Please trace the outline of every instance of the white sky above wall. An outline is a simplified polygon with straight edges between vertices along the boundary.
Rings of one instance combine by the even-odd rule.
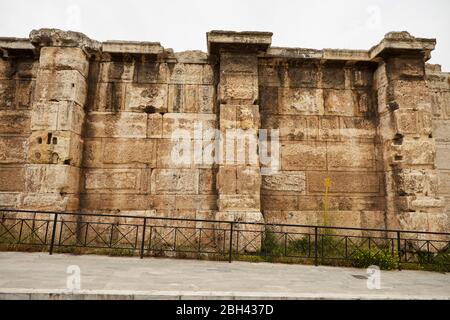
[[[437,46],[429,62],[441,64],[443,71],[450,71],[450,0],[350,0],[334,1],[254,0],[229,0],[225,1],[201,0],[162,0],[154,1],[132,0],[0,0],[0,36],[27,37],[32,29],[49,27],[83,32],[90,37],[99,41],[116,40],[158,41],[166,48],[172,48],[176,51],[193,50],[206,50],[206,32],[211,30],[258,31],[269,31],[274,32],[272,46],[312,48],[319,49],[328,48],[368,49],[380,41],[386,32],[407,30],[416,37],[437,38]]]

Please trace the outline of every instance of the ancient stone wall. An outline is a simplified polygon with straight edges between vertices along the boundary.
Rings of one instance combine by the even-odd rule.
[[[271,47],[271,33],[214,31],[207,34],[208,52],[190,51],[176,53],[153,42],[94,41],[79,33],[49,29],[33,30],[29,39],[0,38],[0,207],[46,210],[112,213],[227,220],[264,221],[271,223],[323,224],[326,218],[328,225],[449,231],[450,175],[450,74],[441,72],[440,66],[425,65],[436,42],[432,39],[414,38],[405,32],[388,34],[380,43],[369,50],[319,50]],[[243,145],[228,136],[229,132],[244,139]],[[325,180],[331,183],[325,198]]]

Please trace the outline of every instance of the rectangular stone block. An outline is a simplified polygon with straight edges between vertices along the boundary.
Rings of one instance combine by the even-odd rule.
[[[220,194],[218,202],[219,211],[236,211],[240,212],[245,211],[260,211],[260,200],[259,195],[224,195]]]
[[[314,139],[314,133],[311,135],[309,135],[308,121],[308,117],[296,116],[293,115],[289,116],[284,116],[268,115],[262,117],[261,121],[262,121],[261,127],[268,130],[275,129],[279,129],[279,137],[281,141],[290,140],[307,140]]]
[[[42,101],[35,104],[31,113],[31,130],[47,130],[52,131],[56,130],[67,131],[71,131],[81,135],[84,119],[84,112],[83,107],[68,101],[54,102],[42,102]]]
[[[58,164],[70,164],[75,166],[79,166],[81,162],[82,150],[82,141],[80,135],[68,131],[33,131],[29,138],[28,160],[30,163],[51,164],[49,163]]]
[[[293,210],[298,210],[298,197],[294,195],[261,195],[261,210],[265,211],[266,210],[280,210],[284,211]]]
[[[146,192],[148,189],[148,179],[146,170],[134,169],[90,169],[85,171],[84,176],[84,186],[86,191],[91,192],[104,192],[106,193],[112,190],[112,192],[127,193],[135,193]]]
[[[47,70],[76,70],[80,72],[84,77],[87,77],[89,69],[89,63],[88,58],[81,48],[71,47],[42,47],[40,51],[39,68]]]
[[[100,193],[96,192],[96,193],[81,194],[81,201],[83,205],[83,209],[88,210],[109,210],[107,211],[116,210],[148,210],[151,206],[151,198],[146,194],[131,194],[111,192],[107,193]]]
[[[374,119],[370,119],[359,117],[340,117],[340,137],[345,140],[373,140],[376,135],[377,131],[377,126]]]
[[[149,112],[150,110],[153,112],[167,112],[167,103],[168,89],[167,85],[159,84],[136,85],[132,84],[128,84],[126,87],[125,106],[125,111],[138,112]]]
[[[329,62],[322,66],[321,71],[321,80],[323,88],[344,89],[345,87],[345,73],[344,68],[345,64],[341,62],[339,63],[333,63]]]
[[[78,71],[72,70],[50,71],[44,70],[40,70],[37,79],[35,97],[36,100],[58,101],[73,101],[77,103],[81,106],[85,105],[87,93],[87,87],[86,80]]]
[[[194,141],[187,139],[176,140],[168,139],[158,139],[157,144],[157,168],[188,168],[195,167],[194,155]]]
[[[204,114],[182,113],[166,113],[163,117],[163,138],[170,139],[173,137],[180,137],[180,134],[187,139],[199,140],[203,139],[203,130],[210,130],[216,128],[217,124],[217,118],[215,114]]]
[[[306,180],[304,171],[290,171],[288,172],[281,172],[274,174],[270,175],[266,175],[262,177],[262,190],[270,191],[268,193],[275,191],[289,192],[293,192],[296,194],[305,194],[306,190]]]
[[[36,193],[78,193],[79,189],[80,168],[66,165],[39,165],[29,164],[25,166],[25,183],[27,192]]]
[[[25,163],[27,156],[27,151],[28,143],[27,138],[21,137],[0,136],[0,163]]]
[[[163,120],[163,115],[159,113],[148,114],[147,125],[147,138],[162,138]]]
[[[231,103],[240,101],[252,104],[258,99],[258,79],[256,75],[242,74],[225,74],[221,76],[219,87],[219,97],[220,101]]]
[[[351,85],[353,88],[366,87],[371,87],[373,83],[374,72],[369,68],[363,67],[355,67],[351,69]]]
[[[433,122],[433,137],[434,137],[436,141],[446,142],[450,142],[450,121],[434,119]]]
[[[117,112],[123,110],[125,107],[126,83],[116,82],[100,82],[95,84],[91,84],[91,87],[93,87],[92,92],[88,98],[88,109],[94,111],[99,111],[103,112],[108,111]]]
[[[15,105],[15,96],[16,86],[15,81],[11,80],[0,80],[0,109],[13,109]]]
[[[219,167],[217,175],[217,189],[219,194],[236,194],[237,192],[237,168],[234,166],[219,166]]]
[[[26,193],[23,198],[21,209],[38,210],[61,211],[69,210],[69,201],[72,195],[64,195],[64,196],[59,193]]]
[[[170,76],[169,82],[173,84],[201,84],[202,82],[203,66],[200,64],[192,64],[178,63],[174,65],[173,70],[170,70]]]
[[[103,159],[103,163],[108,164],[127,164],[130,166],[139,165],[143,165],[147,167],[156,167],[156,144],[155,140],[149,139],[104,139]]]
[[[158,62],[154,60],[148,59],[142,59],[144,60],[137,59],[135,62],[135,78],[138,83],[167,83],[169,69],[167,63]]]
[[[281,166],[282,170],[290,170],[319,169],[326,169],[326,144],[319,142],[302,142],[286,141],[281,144]]]
[[[438,176],[439,174],[439,187],[438,191],[440,195],[449,195],[450,197],[450,171],[440,170]]]
[[[152,194],[198,194],[199,178],[199,173],[197,169],[152,169],[151,184],[151,190]]]
[[[178,210],[217,210],[217,196],[213,195],[175,195],[175,208]],[[183,213],[182,218],[187,218]]]
[[[168,112],[195,113],[213,113],[215,109],[215,86],[190,84],[169,84],[168,103]]]
[[[308,193],[325,193],[324,179],[329,177],[331,184],[329,191],[331,193],[379,193],[381,185],[379,175],[376,173],[350,172],[325,172],[309,171],[307,174]]]
[[[236,188],[238,194],[259,195],[261,187],[261,179],[260,168],[258,167],[242,166],[237,167],[237,173]]]
[[[101,138],[88,139],[84,139],[83,148],[83,154],[82,163],[83,167],[92,167],[101,168],[103,165],[103,143]]]
[[[276,87],[283,86],[285,76],[286,68],[285,64],[281,63],[274,62],[268,59],[269,60],[259,60],[258,70],[259,82],[260,86],[271,86]],[[295,83],[294,81],[293,87]]]
[[[251,54],[251,55],[246,54],[234,53],[222,53],[220,57],[221,61],[220,62],[220,70],[221,74],[226,73],[245,73],[256,74],[258,71],[258,59],[255,55]]]
[[[357,114],[357,103],[356,98],[352,90],[343,90],[329,89],[325,89],[323,93],[324,95],[324,101],[325,113],[330,115],[334,115],[353,116]]]
[[[279,88],[277,87],[265,86],[260,86],[259,89],[259,97],[260,113],[263,114],[278,114],[279,112],[279,107],[278,105],[280,100],[279,97]]]
[[[375,163],[376,159],[375,148],[373,144],[365,144],[348,142],[346,143],[340,143],[332,144],[328,145],[327,153],[328,167],[331,170],[341,168],[346,170],[357,169],[375,169]]]
[[[24,172],[23,167],[5,167],[0,169],[0,191],[12,192],[19,191],[17,192],[24,191]]]
[[[437,143],[436,146],[436,154],[435,163],[437,168],[440,169],[449,169],[450,171],[450,143]]]
[[[323,115],[324,113],[323,93],[321,89],[293,88],[280,88],[278,110],[278,114],[295,115],[297,114],[302,115],[306,114],[317,115]]]
[[[1,110],[0,113],[0,134],[28,134],[30,131],[30,113],[27,111],[18,111],[20,110],[15,111]]]
[[[104,82],[108,82],[123,81],[125,82],[132,81],[135,73],[135,60],[125,61],[118,61],[114,60],[112,61],[104,61],[100,62],[99,67],[99,81]]]
[[[0,209],[1,207],[10,208],[15,208],[19,206],[20,204],[20,193],[2,192],[0,192]]]
[[[294,88],[302,87],[305,88],[314,88],[318,87],[318,82],[320,77],[319,72],[319,68],[317,64],[313,62],[305,61],[291,60],[293,61],[288,61],[287,72],[289,87]]]
[[[319,118],[320,122],[319,135],[319,140],[326,141],[336,141],[340,139],[340,130],[339,117],[333,116],[325,116]]]
[[[122,112],[118,113],[90,113],[86,118],[86,137],[111,137],[134,138],[146,138],[147,134],[147,113],[141,113]]]
[[[414,78],[423,79],[425,75],[425,64],[422,57],[419,55],[416,57],[406,57],[408,56],[400,57],[390,57],[387,62],[387,70],[391,79],[405,79]]]

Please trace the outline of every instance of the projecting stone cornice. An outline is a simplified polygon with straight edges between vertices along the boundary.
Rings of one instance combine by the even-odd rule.
[[[366,61],[376,62],[390,55],[403,54],[422,54],[425,61],[429,59],[431,51],[435,48],[436,39],[416,38],[405,31],[387,33],[379,43],[368,50],[334,49],[325,48],[321,50],[305,48],[271,47],[272,37],[272,32],[246,31],[241,32],[213,30],[207,33],[208,54],[197,51],[187,51],[183,53],[174,53],[172,49],[166,49],[158,42],[120,41],[113,40],[102,42],[91,39],[82,33],[78,32],[45,28],[31,31],[29,38],[0,38],[0,52],[5,56],[26,52],[32,53],[44,46],[71,47],[78,47],[82,49],[88,54],[130,54],[153,55],[169,62],[175,62],[180,59],[186,62],[202,60],[207,61],[222,51],[231,51],[254,52],[263,57],[297,59],[342,60],[351,62]]]

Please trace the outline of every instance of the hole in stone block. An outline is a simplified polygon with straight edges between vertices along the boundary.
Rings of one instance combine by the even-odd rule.
[[[71,161],[71,159],[66,159],[66,161],[65,159],[63,163],[67,165],[70,165]]]
[[[433,135],[430,133],[428,137],[431,138],[433,138]]]
[[[155,113],[156,109],[154,106],[147,106],[144,108],[144,112],[148,114],[150,114]]]
[[[51,144],[52,137],[52,133],[48,133],[47,138],[47,144]]]
[[[392,101],[388,103],[388,109],[391,111],[393,111],[399,108],[399,106],[397,102],[393,101]]]
[[[42,144],[42,139],[43,138],[39,137],[38,136],[37,141],[38,144]]]
[[[403,141],[403,135],[401,134],[396,134],[394,137],[393,141],[394,145],[402,145]]]
[[[52,143],[56,145],[57,143],[57,137],[53,137],[52,142]]]
[[[395,161],[399,161],[403,160],[403,156],[399,155],[395,155],[394,158]]]

